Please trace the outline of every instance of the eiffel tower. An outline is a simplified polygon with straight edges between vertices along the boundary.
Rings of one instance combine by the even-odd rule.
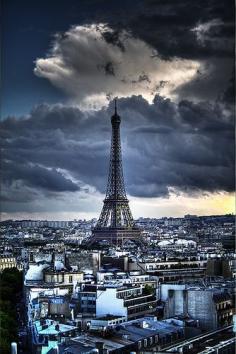
[[[106,193],[102,210],[98,221],[92,232],[92,236],[89,243],[90,245],[103,240],[109,241],[109,243],[117,245],[123,245],[126,241],[131,240],[137,243],[141,243],[140,229],[135,225],[129,206],[129,202],[126,195],[123,175],[122,160],[120,136],[120,127],[121,119],[117,112],[116,99],[115,101],[115,111],[113,116],[111,117],[112,131],[109,172]]]

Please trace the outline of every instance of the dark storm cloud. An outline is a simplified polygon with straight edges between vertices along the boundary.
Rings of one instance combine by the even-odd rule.
[[[105,6],[103,1],[93,1],[93,6],[96,11],[88,11],[81,26],[81,21],[69,28],[65,35],[57,35],[54,43],[45,58],[37,58],[34,73],[40,77],[46,78],[54,85],[76,99],[86,104],[100,95],[100,100],[104,100],[109,93],[119,96],[127,97],[133,94],[141,94],[150,101],[155,94],[160,94],[179,101],[186,99],[197,102],[207,99],[213,101],[226,98],[233,103],[234,97],[234,87],[228,90],[234,63],[234,2],[230,0],[222,2],[215,0],[204,0],[194,1],[190,0],[166,1],[136,0],[135,4],[131,1],[123,1]],[[219,96],[223,90],[228,92],[225,96]],[[177,75],[171,75],[174,67]],[[149,99],[145,92],[149,94]]]
[[[195,100],[195,98],[202,100],[208,99],[212,101],[222,99],[220,100],[225,100],[229,103],[233,104],[235,95],[234,88],[232,84],[232,70],[233,60],[229,58],[222,59],[212,59],[208,62],[206,61],[202,66],[202,71],[199,71],[197,75],[193,79],[187,83],[181,85],[174,90],[179,96],[191,100]],[[223,85],[223,89],[226,93],[226,95],[220,96],[222,93],[222,83]]]
[[[4,171],[3,176],[3,182],[10,183],[16,180],[24,181],[24,184],[32,187],[41,188],[54,192],[74,191],[78,191],[79,187],[69,179],[64,177],[63,175],[54,168],[52,169],[48,169],[37,165],[27,164],[20,164],[15,161],[15,163],[3,162],[2,167]]]
[[[222,101],[230,104],[233,105],[235,104],[235,72],[233,71],[231,78],[228,85],[220,98],[221,98]]]
[[[125,51],[125,47],[120,37],[121,37],[121,32],[117,30],[113,31],[115,32],[106,31],[102,33],[103,38],[108,42],[106,43],[110,43],[117,46],[123,51]]]
[[[153,0],[140,0],[133,6],[132,2],[128,4],[133,10],[124,12],[121,7],[119,12],[108,13],[104,12],[99,14],[99,7],[96,16],[97,21],[105,21],[116,30],[113,36],[110,35],[104,38],[114,44],[120,43],[119,33],[120,29],[126,28],[138,37],[142,39],[157,50],[157,54],[167,59],[178,57],[191,59],[202,58],[207,58],[210,56],[228,56],[232,57],[234,49],[234,1],[230,0],[223,1],[213,0],[201,0],[197,1],[185,0],[173,1]],[[92,21],[96,18],[92,17]]]
[[[234,47],[234,21],[235,5],[233,0],[177,0],[135,0],[105,1],[101,0],[81,1],[74,0],[57,2],[57,7],[52,1],[34,2],[25,0],[20,2],[14,1],[5,1],[3,6],[7,15],[3,20],[4,51],[6,55],[4,74],[5,83],[3,93],[2,112],[14,112],[18,115],[22,112],[28,112],[28,107],[33,105],[37,102],[47,101],[52,103],[65,101],[65,95],[56,90],[45,80],[39,80],[33,76],[33,61],[42,56],[51,48],[50,43],[53,34],[57,33],[61,41],[69,40],[67,32],[71,25],[96,25],[105,23],[115,31],[105,31],[102,35],[108,43],[124,52],[126,48],[122,36],[124,30],[131,33],[133,37],[142,40],[153,48],[152,59],[157,61],[159,57],[172,61],[177,58],[201,61],[206,68],[206,72],[211,74],[211,78],[207,74],[200,88],[197,84],[185,88],[180,98],[197,98],[204,88],[204,94],[217,97],[218,78],[225,72],[225,91],[229,78],[226,71],[228,67],[233,67]],[[77,56],[73,65],[79,64],[82,73],[86,73],[86,67],[91,75],[84,80],[83,87],[85,87],[87,82],[94,84],[96,80],[94,73],[88,65],[90,58],[96,58],[96,64],[100,64],[95,52],[91,52],[89,58],[83,56],[84,51],[74,45],[74,51]],[[213,58],[219,60],[214,62],[214,68],[208,65]],[[109,62],[103,52],[101,57],[106,59],[102,64]],[[108,86],[104,93],[114,92]],[[93,45],[89,45],[90,52],[96,45],[95,40]],[[231,101],[233,97],[234,91],[229,91]],[[80,52],[83,59],[81,63],[78,59]],[[113,75],[106,75],[108,79],[113,79]],[[231,64],[224,59],[231,59]],[[159,88],[155,93],[162,93]],[[60,89],[66,85],[58,85]],[[132,94],[139,94],[133,90]],[[115,66],[115,75],[118,70]],[[142,71],[137,71],[138,76]],[[221,81],[219,86],[223,87]],[[66,57],[70,54],[66,52]],[[140,58],[141,54],[136,56]]]
[[[177,58],[195,60],[199,61],[204,70],[194,80],[179,88],[176,92],[181,98],[196,99],[202,100],[207,98],[213,100],[218,98],[219,90],[219,85],[227,90],[228,84],[230,80],[230,74],[234,67],[235,10],[235,5],[233,0],[220,1],[216,0],[200,0],[196,1],[188,0],[180,0],[176,1],[170,0],[165,1],[161,0],[141,0],[135,2],[135,7],[131,1],[124,7],[120,7],[119,11],[109,12],[99,12],[99,5],[96,18],[92,17],[91,21],[100,21],[108,23],[114,30],[114,35],[110,34],[104,37],[109,43],[121,46],[122,42],[120,35],[122,29],[126,29],[135,37],[141,39],[153,48],[153,59],[160,58],[171,61]],[[227,98],[234,102],[235,90],[233,86]],[[131,11],[126,10],[129,6]]]
[[[234,149],[233,116],[225,105],[205,103],[198,104],[185,100],[176,105],[171,100],[156,96],[153,104],[150,104],[140,96],[133,97],[120,99],[118,103],[119,111],[122,118],[122,135],[124,171],[128,193],[135,196],[145,197],[168,197],[170,188],[190,194],[201,191],[207,192],[234,191]],[[59,105],[51,107],[46,105],[39,106],[33,110],[28,118],[15,119],[10,117],[1,123],[1,131],[3,138],[3,161],[5,161],[3,172],[4,183],[9,187],[17,181],[21,181],[22,197],[25,193],[24,188],[28,186],[36,191],[45,190],[54,192],[53,199],[65,191],[78,191],[80,186],[89,185],[104,193],[108,170],[110,142],[110,116],[112,112],[112,102],[107,109],[89,113],[83,113],[78,108]],[[65,176],[61,171],[67,172]]]

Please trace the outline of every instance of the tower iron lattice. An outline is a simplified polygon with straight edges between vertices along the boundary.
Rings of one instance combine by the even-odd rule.
[[[118,245],[123,245],[125,241],[130,240],[140,243],[141,239],[139,228],[135,225],[129,205],[129,202],[126,195],[123,173],[122,162],[122,157],[120,135],[120,127],[121,119],[117,112],[117,105],[115,99],[115,111],[111,118],[112,130],[109,172],[106,193],[102,210],[97,223],[92,232],[92,237],[89,244],[104,240],[109,241],[110,243]]]

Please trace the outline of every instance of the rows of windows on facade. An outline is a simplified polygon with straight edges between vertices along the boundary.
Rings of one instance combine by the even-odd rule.
[[[1,336],[2,353],[34,353],[38,354],[51,353],[157,353],[161,352],[190,353],[233,353],[235,344],[234,327],[234,302],[236,266],[234,242],[234,219],[233,215],[217,216],[205,216],[187,215],[181,218],[140,218],[134,221],[125,189],[122,166],[120,131],[121,119],[116,110],[111,119],[111,152],[107,190],[99,218],[90,220],[57,221],[41,220],[1,221],[0,275],[2,284],[1,299],[2,312],[5,320],[0,324],[6,336]]]

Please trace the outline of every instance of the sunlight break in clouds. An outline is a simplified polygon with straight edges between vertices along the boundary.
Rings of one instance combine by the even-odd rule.
[[[160,59],[157,52],[142,40],[135,38],[128,32],[122,30],[116,38],[113,30],[104,24],[93,25],[75,26],[62,35],[56,35],[52,48],[46,58],[37,58],[34,71],[37,76],[48,79],[52,84],[66,92],[71,99],[72,102],[78,104],[82,109],[99,108],[106,103],[112,96],[127,97],[133,95],[141,95],[150,102],[151,102],[156,93],[176,100],[178,98],[174,91],[177,87],[186,83],[194,78],[200,66],[199,62],[191,60],[182,60],[178,59],[166,60]]]
[[[193,197],[184,194],[180,195],[171,194],[169,198],[131,198],[130,206],[132,210],[135,217],[141,216],[146,217],[151,217],[156,218],[168,216],[178,217],[182,217],[187,214],[202,216],[203,215],[221,215],[230,213],[235,214],[235,197],[233,193],[220,192],[222,193],[213,193],[205,195],[199,194],[199,196]]]

